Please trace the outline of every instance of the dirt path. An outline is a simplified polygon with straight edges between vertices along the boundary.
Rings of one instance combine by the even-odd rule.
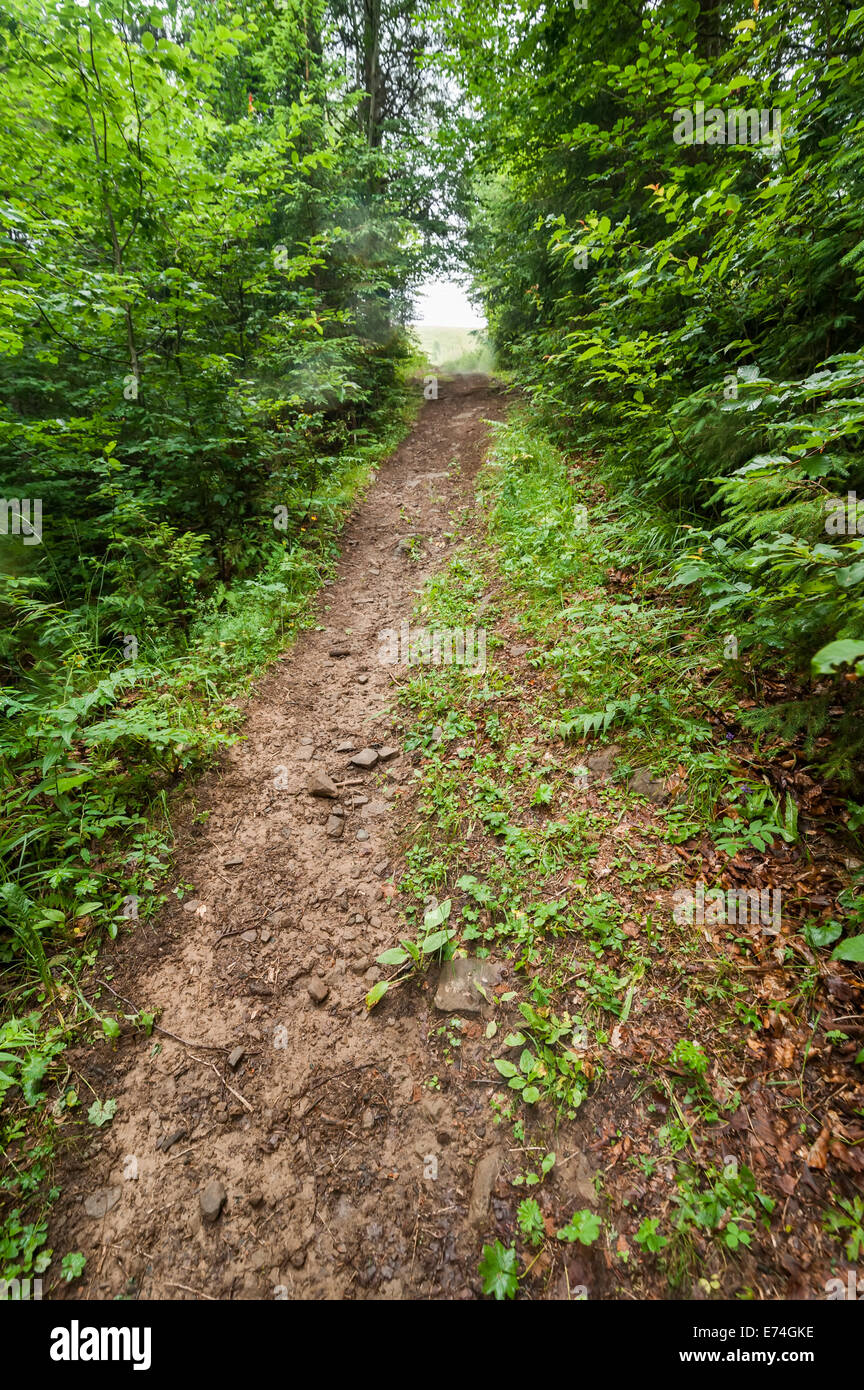
[[[63,1189],[51,1232],[54,1247],[86,1253],[87,1273],[70,1295],[79,1298],[279,1298],[470,1296],[464,1271],[476,1269],[476,1244],[466,1220],[474,1163],[487,1147],[478,1088],[472,1114],[460,1114],[421,1084],[430,1071],[427,1041],[432,1004],[422,991],[402,991],[370,1016],[363,996],[381,973],[373,957],[392,943],[396,926],[391,877],[398,834],[410,819],[413,772],[392,725],[396,697],[390,667],[379,663],[379,631],[408,619],[418,590],[447,557],[454,510],[467,505],[488,432],[483,420],[503,415],[502,402],[482,379],[462,378],[425,406],[411,435],[384,468],[349,527],[338,577],[319,598],[319,630],[307,632],[262,684],[249,708],[246,736],[182,806],[177,821],[176,883],[190,886],[182,903],[173,898],[156,920],[127,936],[101,964],[117,994],[144,1010],[161,1009],[160,1026],[178,1036],[127,1034],[117,1047],[79,1053],[73,1060],[100,1098],[117,1099],[116,1116],[85,1153],[68,1158],[57,1178]],[[395,748],[370,771],[350,766],[350,750]],[[313,773],[325,773],[338,784],[338,799],[314,798],[306,789]],[[438,1163],[437,1181],[423,1181],[432,1154]]]

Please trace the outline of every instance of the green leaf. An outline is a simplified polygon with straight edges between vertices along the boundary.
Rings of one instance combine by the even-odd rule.
[[[847,938],[836,947],[832,953],[831,959],[849,961],[857,963],[864,963],[864,935],[859,935]]]
[[[375,958],[378,963],[385,966],[397,966],[402,964],[411,958],[406,950],[400,947],[392,947]]]
[[[81,1276],[87,1263],[87,1257],[82,1252],[69,1252],[62,1257],[61,1268],[63,1278],[68,1282]]]
[[[422,948],[424,954],[430,954],[440,949],[451,939],[456,935],[456,928],[450,928],[434,932],[423,941]]]
[[[498,1301],[515,1298],[518,1287],[518,1258],[514,1247],[505,1248],[497,1239],[493,1245],[484,1245],[482,1251],[478,1268],[482,1279],[483,1294],[492,1295]]]
[[[449,918],[452,908],[452,900],[446,899],[436,907],[428,911],[424,916],[424,927],[428,931],[439,926]]]
[[[387,992],[389,988],[389,981],[383,980],[373,985],[366,995],[365,1002],[367,1011],[371,1011],[375,1006]]]
[[[857,663],[864,655],[864,642],[847,639],[843,639],[829,643],[821,648],[812,659],[812,668],[815,674],[832,674],[839,665]]]
[[[100,1128],[112,1120],[117,1108],[117,1102],[114,1098],[103,1102],[97,1100],[92,1103],[88,1111],[87,1116],[89,1123]]]
[[[511,1078],[517,1076],[517,1068],[513,1063],[506,1059],[494,1059],[494,1065],[501,1075],[507,1078]]]
[[[557,1238],[570,1242],[577,1241],[585,1245],[593,1244],[599,1236],[602,1226],[601,1218],[587,1209],[583,1209],[574,1213],[569,1224],[557,1232]]]

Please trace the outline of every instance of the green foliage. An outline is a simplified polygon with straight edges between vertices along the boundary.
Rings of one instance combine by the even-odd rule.
[[[603,455],[603,475],[620,505],[640,509],[643,554],[667,561],[674,583],[699,588],[714,632],[735,634],[741,655],[784,665],[819,684],[801,703],[805,714],[819,699],[834,742],[825,765],[847,779],[864,743],[854,676],[864,673],[864,515],[855,494],[864,494],[864,168],[857,153],[863,124],[859,90],[864,70],[864,9],[817,9],[789,0],[754,8],[747,0],[707,12],[687,0],[608,14],[602,7],[531,3],[518,9],[495,4],[480,18],[457,12],[450,21],[452,79],[462,82],[475,115],[454,126],[466,156],[466,200],[474,198],[467,258],[483,296],[495,350],[564,449]],[[783,135],[772,143],[676,142],[676,114],[697,104],[724,112],[744,107],[777,112]],[[625,711],[614,701],[577,712],[570,725],[575,734],[607,729]]]
[[[505,1248],[500,1241],[496,1240],[493,1245],[483,1245],[479,1269],[481,1275],[483,1292],[494,1296],[497,1301],[514,1298],[518,1288],[518,1258],[514,1247]]]
[[[602,1219],[587,1208],[574,1213],[569,1223],[557,1232],[557,1239],[571,1243],[576,1241],[584,1245],[591,1245],[596,1241],[600,1234],[602,1227]]]

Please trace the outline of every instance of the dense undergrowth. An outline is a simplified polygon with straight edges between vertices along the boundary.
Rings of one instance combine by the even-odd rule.
[[[772,0],[715,6],[679,0],[649,10],[533,3],[452,21],[458,71],[473,102],[459,122],[474,203],[469,254],[500,362],[510,368],[564,448],[591,448],[642,521],[644,540],[677,569],[677,583],[697,586],[713,619],[754,662],[794,676],[801,689],[773,694],[764,725],[825,738],[822,761],[833,776],[856,782],[862,744],[858,684],[864,652],[862,453],[864,363],[862,173],[864,10]],[[744,109],[770,114],[770,140],[730,139],[729,113]],[[684,111],[694,122],[691,142],[675,142]]]

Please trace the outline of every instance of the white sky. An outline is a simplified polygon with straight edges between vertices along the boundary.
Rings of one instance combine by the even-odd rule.
[[[413,322],[430,324],[441,327],[485,328],[485,321],[469,301],[463,288],[455,282],[431,280],[420,285],[416,294]]]

